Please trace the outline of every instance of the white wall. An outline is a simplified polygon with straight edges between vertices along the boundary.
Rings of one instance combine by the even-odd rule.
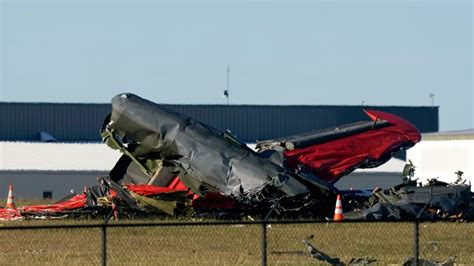
[[[109,171],[115,164],[121,155],[119,151],[109,148],[106,144],[100,143],[44,143],[22,142],[0,142],[0,170],[20,170],[43,171]]]
[[[8,186],[13,184],[14,195],[16,199],[41,199],[44,191],[52,191],[52,196],[55,201],[69,194],[71,189],[74,189],[76,193],[81,193],[84,187],[98,185],[97,178],[101,176],[107,176],[108,172],[104,171],[7,171],[0,170],[0,199],[6,199],[8,194]]]
[[[366,172],[357,171],[345,176],[344,176],[337,182],[335,184],[336,187],[341,190],[347,190],[351,189],[358,190],[371,190],[377,187],[387,189],[400,184],[403,183],[401,172],[374,172],[376,171]]]
[[[467,140],[430,140],[422,141],[407,151],[407,158],[411,160],[416,167],[415,175],[419,180],[424,182],[428,179],[439,177],[439,180],[447,182],[454,182],[456,179],[455,171],[460,170],[464,172],[463,176],[473,183],[474,179],[474,140],[469,139]],[[474,190],[472,186],[470,190]]]

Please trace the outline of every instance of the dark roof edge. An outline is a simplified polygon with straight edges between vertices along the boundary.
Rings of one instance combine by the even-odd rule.
[[[330,104],[327,105],[323,104],[314,105],[302,104],[278,105],[272,104],[183,104],[161,103],[156,103],[164,106],[183,106],[206,107],[269,107],[331,107],[335,108],[342,107],[350,108],[359,107],[362,109],[377,108],[387,108],[391,107],[396,108],[428,108],[439,109],[439,106],[427,106],[419,105],[421,106],[407,105],[363,105],[365,106],[357,105],[348,105],[340,104],[342,105]],[[110,105],[110,103],[78,103],[70,102],[72,103],[64,102],[8,102],[0,101],[0,105],[4,104],[27,105]]]
[[[110,171],[106,170],[33,170],[13,169],[0,169],[0,173],[3,174],[11,174],[15,173],[30,174],[38,174],[36,173],[45,174],[54,174],[63,173],[82,174],[86,173],[95,174],[103,174],[105,175]]]
[[[0,101],[0,105],[5,104],[24,105],[108,105],[111,103],[88,103],[70,102],[14,102]]]

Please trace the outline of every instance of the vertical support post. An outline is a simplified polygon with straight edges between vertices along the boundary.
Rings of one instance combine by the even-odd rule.
[[[419,220],[417,219],[415,219],[414,228],[414,265],[417,266],[418,266],[419,256]]]
[[[106,266],[107,264],[107,225],[109,221],[113,214],[114,210],[112,208],[109,213],[104,217],[104,221],[101,228],[102,228],[102,259],[101,264],[102,266]]]
[[[102,266],[106,266],[107,262],[107,232],[106,234],[107,226],[105,222],[102,226],[102,249],[101,260],[102,258],[101,264]]]
[[[261,260],[262,258],[261,265],[263,266],[267,266],[267,224],[264,222],[262,222],[261,227],[262,225],[261,246]]]

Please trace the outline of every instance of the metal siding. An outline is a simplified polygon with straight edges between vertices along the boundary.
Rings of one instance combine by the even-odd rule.
[[[61,141],[100,141],[99,131],[103,120],[106,114],[110,112],[110,104],[72,104],[24,103],[0,103],[0,119],[2,126],[0,129],[0,140],[22,140],[33,141],[38,140],[38,133],[41,131],[46,131]]]
[[[362,110],[362,106],[268,106],[246,105],[180,105],[164,104],[165,107],[180,113],[187,115],[221,130],[229,129],[240,139],[247,142],[276,138],[314,130],[321,129],[368,119]],[[83,142],[100,141],[99,131],[105,116],[109,113],[111,108],[110,104],[63,104],[41,103],[0,103],[0,140],[22,140],[33,141],[38,140],[38,132],[45,131],[53,135],[61,141],[70,142]],[[365,109],[375,109],[399,115],[412,123],[423,133],[438,131],[438,107],[364,106]]]

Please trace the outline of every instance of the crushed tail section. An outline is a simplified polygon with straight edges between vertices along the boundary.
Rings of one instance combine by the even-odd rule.
[[[287,138],[286,142],[292,145],[285,144],[285,147],[289,146],[295,148],[291,149],[286,148],[284,152],[285,161],[287,168],[294,169],[302,168],[331,183],[335,183],[341,177],[348,174],[357,168],[370,168],[378,166],[389,160],[395,153],[410,148],[421,140],[421,136],[419,132],[415,127],[405,120],[397,116],[379,111],[370,110],[365,112],[373,120],[369,122],[362,122],[336,128],[323,132],[316,132],[303,137]]]

